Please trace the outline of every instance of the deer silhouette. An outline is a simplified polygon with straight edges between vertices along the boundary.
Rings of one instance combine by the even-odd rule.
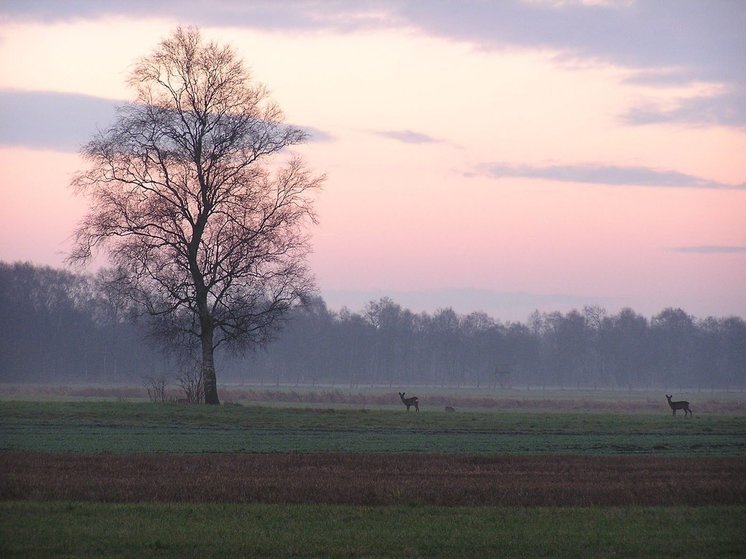
[[[689,406],[689,401],[671,401],[672,395],[666,395],[666,397],[674,415],[676,415],[676,411],[680,409],[685,411],[685,418],[688,414],[693,415],[691,410]]]
[[[419,412],[418,397],[414,396],[414,397],[405,398],[405,392],[400,392],[399,394],[402,401],[406,407],[408,412],[411,406],[414,406],[417,412]]]

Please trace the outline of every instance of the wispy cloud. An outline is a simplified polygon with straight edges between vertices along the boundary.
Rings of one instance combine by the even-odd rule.
[[[671,109],[664,109],[652,106],[634,108],[622,117],[624,123],[636,125],[676,123],[686,123],[696,125],[715,125],[719,124],[742,128],[746,127],[746,100],[742,94],[731,91],[730,92],[709,96],[703,96],[687,99],[681,102],[678,107]]]
[[[734,185],[715,181],[675,171],[654,169],[646,167],[606,165],[596,164],[566,165],[513,165],[502,163],[488,163],[478,167],[476,174],[489,176],[496,179],[514,177],[542,179],[552,181],[617,186],[663,187],[721,189],[746,189],[746,184]]]
[[[680,110],[668,111],[634,110],[626,118],[631,123],[669,122],[700,123],[743,127],[746,102],[746,57],[746,34],[743,30],[746,19],[746,3],[726,0],[660,0],[648,2],[620,1],[503,0],[498,2],[435,0],[425,2],[401,0],[370,0],[357,2],[301,0],[215,0],[208,3],[200,0],[129,0],[125,2],[61,2],[57,0],[5,0],[0,11],[0,17],[25,20],[53,21],[110,16],[139,17],[175,17],[185,24],[288,30],[315,30],[330,29],[345,32],[369,28],[415,27],[428,34],[476,44],[486,49],[513,46],[556,50],[564,56],[606,61],[639,71],[652,85],[656,74],[669,81],[674,74],[679,83],[702,81],[726,84],[733,93],[687,102]],[[700,110],[707,105],[704,118]]]
[[[329,133],[315,127],[292,124],[292,126],[295,126],[304,130],[310,135],[308,141],[314,143],[319,142],[321,143],[332,142],[336,140],[335,136]]]
[[[478,42],[486,46],[503,46],[507,44],[550,47],[583,57],[607,60],[633,68],[683,68],[691,79],[719,80],[743,82],[743,54],[746,50],[746,39],[743,28],[746,6],[739,2],[688,0],[662,0],[654,2],[529,2],[522,0],[495,2],[462,2],[456,15],[451,1],[394,3],[411,22],[434,33],[459,39]]]
[[[398,141],[412,144],[437,143],[441,141],[425,134],[409,130],[389,130],[387,131],[379,131],[375,132],[377,135]]]
[[[660,0],[653,2],[625,1],[547,1],[504,0],[497,2],[442,0],[418,1],[396,0],[369,0],[354,2],[342,0],[253,0],[215,0],[208,3],[201,0],[130,0],[126,2],[61,2],[57,0],[4,0],[0,14],[13,19],[52,21],[86,18],[98,18],[110,15],[130,17],[175,17],[186,24],[224,25],[271,29],[353,29],[363,27],[414,26],[432,34],[491,47],[512,45],[548,47],[585,57],[608,60],[633,68],[679,68],[692,79],[744,82],[743,66],[746,38],[743,29],[746,5],[728,0]]]
[[[108,16],[139,18],[175,17],[183,24],[189,24],[285,30],[312,29],[335,29],[345,31],[382,26],[388,19],[390,1],[349,2],[345,0],[326,0],[322,2],[311,0],[219,0],[207,2],[200,0],[130,0],[126,2],[61,2],[57,0],[4,0],[0,14],[21,21],[38,20],[50,22],[84,18],[96,19]]]
[[[746,254],[746,246],[709,245],[701,245],[699,246],[689,246],[675,247],[671,249],[674,252],[701,254]]]

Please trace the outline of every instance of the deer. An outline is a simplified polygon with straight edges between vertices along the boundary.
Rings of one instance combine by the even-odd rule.
[[[689,401],[671,401],[672,395],[667,395],[666,393],[666,397],[669,405],[673,411],[673,415],[676,415],[676,411],[680,409],[685,411],[685,418],[688,414],[693,415],[691,410],[689,406]]]
[[[411,406],[414,406],[417,412],[419,412],[418,397],[414,396],[414,397],[405,398],[405,392],[400,392],[399,394],[402,402],[406,407],[408,413]]]

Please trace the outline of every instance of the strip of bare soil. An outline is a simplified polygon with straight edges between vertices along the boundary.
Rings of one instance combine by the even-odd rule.
[[[703,505],[746,504],[746,458],[689,458],[675,457],[485,456],[316,454],[120,455],[25,453],[0,453],[0,500],[59,500],[113,502],[154,502],[319,503],[365,505],[400,505],[405,504],[547,506]]]

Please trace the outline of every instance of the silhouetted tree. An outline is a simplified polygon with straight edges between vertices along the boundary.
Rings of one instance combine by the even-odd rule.
[[[375,340],[372,358],[373,380],[391,385],[396,379],[400,382],[408,378],[410,371],[409,363],[413,341],[412,337],[413,331],[412,325],[413,317],[411,312],[403,309],[389,298],[385,297],[377,301],[371,301],[366,305],[365,316],[370,324]]]
[[[142,374],[145,363],[152,367],[152,358],[157,357],[144,348],[136,352],[131,349],[134,344],[142,341],[130,323],[119,322],[122,308],[113,309],[99,288],[100,284],[92,277],[26,263],[7,264],[0,262],[0,380],[7,382],[83,382],[122,381],[126,375],[136,376]],[[126,368],[119,370],[114,363],[126,363]]]
[[[652,318],[651,322],[652,344],[655,350],[655,365],[658,376],[657,380],[659,385],[668,386],[676,383],[680,386],[690,380],[694,371],[694,358],[697,343],[696,327],[693,318],[680,308],[667,308]]]
[[[250,345],[266,343],[285,312],[313,286],[304,262],[308,251],[307,224],[315,220],[310,194],[324,179],[310,175],[300,158],[291,158],[271,170],[268,166],[283,149],[306,139],[304,131],[282,124],[283,115],[262,86],[252,83],[246,69],[230,47],[203,42],[196,28],[179,28],[149,55],[136,63],[128,83],[137,90],[136,102],[120,108],[117,120],[109,130],[97,134],[82,150],[91,167],[74,178],[74,187],[90,196],[91,206],[75,233],[75,247],[70,258],[73,262],[88,262],[94,248],[102,248],[120,275],[114,285],[144,307],[154,319],[154,326],[169,346],[177,351],[194,350],[200,353],[206,404],[218,404],[214,352],[221,344],[238,351]]]
[[[637,314],[629,308],[625,308],[615,315],[603,318],[599,333],[599,349],[604,370],[609,374],[609,381],[619,386],[625,385],[629,386],[633,385],[642,386],[650,383],[650,334],[648,321],[642,316]]]

